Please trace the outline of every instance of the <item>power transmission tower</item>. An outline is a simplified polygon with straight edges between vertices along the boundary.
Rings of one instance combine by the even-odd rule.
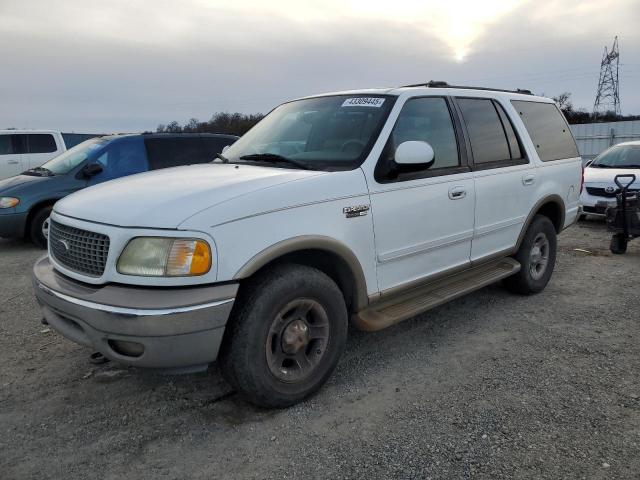
[[[616,36],[610,52],[605,45],[604,54],[601,63],[599,80],[597,92],[593,110],[594,116],[609,112],[614,112],[617,116],[621,115],[619,92],[619,62],[618,37]]]

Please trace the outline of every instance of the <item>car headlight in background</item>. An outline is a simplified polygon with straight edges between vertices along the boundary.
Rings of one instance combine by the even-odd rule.
[[[212,261],[211,249],[206,241],[195,239],[165,238],[156,237],[139,237],[133,239],[129,242],[120,256],[117,263],[117,271],[121,274],[127,275],[168,277],[181,276],[194,276],[206,274],[211,269]]]
[[[11,208],[17,206],[20,202],[18,198],[8,197],[0,197],[0,208]]]

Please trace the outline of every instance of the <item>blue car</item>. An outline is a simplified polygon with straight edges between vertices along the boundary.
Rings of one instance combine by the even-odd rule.
[[[232,144],[239,138],[231,135],[203,134],[142,134],[138,135],[120,135],[97,137],[81,143],[39,167],[28,170],[19,175],[0,181],[0,237],[24,237],[41,247],[46,247],[48,232],[48,217],[56,201],[78,190],[110,180],[133,174],[169,167],[210,162],[228,145]]]

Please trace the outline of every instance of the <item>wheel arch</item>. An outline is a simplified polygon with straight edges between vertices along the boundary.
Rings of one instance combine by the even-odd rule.
[[[34,204],[29,210],[25,224],[23,234],[24,237],[28,237],[31,232],[31,223],[34,217],[42,208],[51,207],[60,199],[58,197],[53,199],[49,199],[41,200]]]
[[[520,248],[520,246],[529,227],[535,216],[539,214],[546,216],[553,223],[556,233],[559,233],[563,230],[565,221],[565,213],[566,213],[564,201],[559,195],[549,195],[538,201],[534,206],[528,216],[519,235],[516,250]]]
[[[359,260],[350,248],[333,238],[321,236],[299,236],[279,242],[258,253],[242,266],[234,276],[234,279],[240,280],[248,278],[265,269],[276,264],[287,262],[303,264],[316,268],[322,271],[335,281],[342,292],[349,311],[354,312],[366,307],[368,300],[366,281],[362,267]]]

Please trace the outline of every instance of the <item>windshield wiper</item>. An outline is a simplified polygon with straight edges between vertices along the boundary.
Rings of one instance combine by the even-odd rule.
[[[261,161],[272,163],[286,163],[294,166],[301,169],[309,170],[310,168],[307,164],[285,157],[281,155],[269,153],[262,153],[260,154],[250,154],[239,157],[240,160]]]
[[[229,163],[229,159],[220,153],[216,153],[215,155],[215,159],[219,159],[222,160],[223,163]]]
[[[44,167],[39,166],[30,169],[25,172],[26,173],[30,173],[28,172],[41,174],[44,176],[54,176],[54,173],[50,171],[50,170]]]

